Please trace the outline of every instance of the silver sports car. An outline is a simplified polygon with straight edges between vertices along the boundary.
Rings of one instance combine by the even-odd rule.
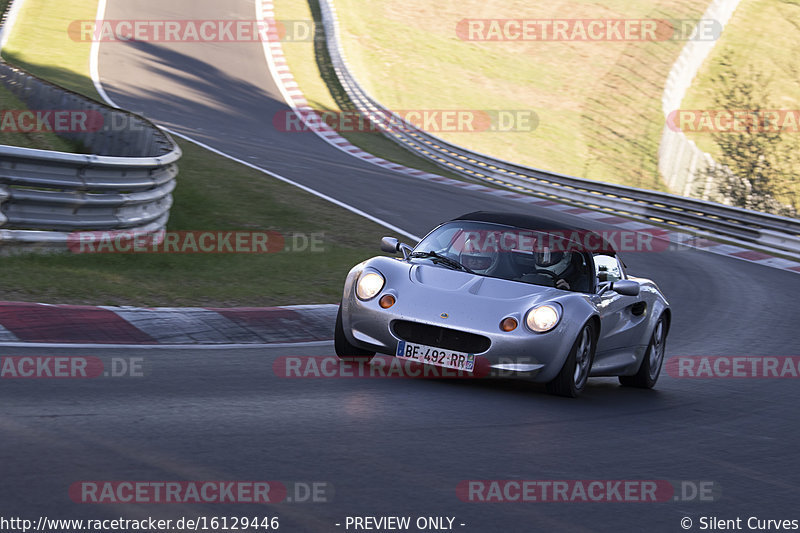
[[[378,256],[356,265],[347,276],[335,329],[335,351],[341,358],[370,360],[376,352],[468,373],[474,371],[477,361],[496,369],[528,376],[545,383],[552,394],[575,397],[584,389],[589,376],[618,376],[622,385],[653,388],[661,370],[671,317],[670,306],[652,280],[630,277],[605,235],[585,228],[553,228],[552,221],[521,214],[479,212],[467,214],[436,227],[413,248],[386,236],[380,247],[386,253],[402,253],[402,258]]]

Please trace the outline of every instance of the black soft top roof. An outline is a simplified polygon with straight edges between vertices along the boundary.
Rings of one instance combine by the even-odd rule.
[[[550,233],[557,233],[568,239],[570,233],[578,232],[584,237],[588,234],[593,234],[597,240],[602,240],[603,246],[594,251],[615,254],[614,248],[603,235],[595,230],[579,225],[572,225],[554,221],[548,218],[519,213],[484,211],[478,211],[465,214],[451,220],[454,221],[460,220],[501,224],[528,230]]]

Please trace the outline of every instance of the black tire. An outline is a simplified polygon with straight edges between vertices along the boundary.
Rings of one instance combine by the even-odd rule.
[[[621,385],[625,386],[650,389],[656,384],[662,368],[664,359],[667,333],[667,324],[663,314],[658,320],[651,336],[650,342],[644,356],[643,360],[637,373],[631,376],[619,376],[619,380]]]
[[[337,314],[334,336],[334,345],[337,356],[341,359],[352,361],[356,361],[365,363],[370,361],[374,357],[375,352],[363,349],[353,345],[348,341],[344,333],[343,327],[341,305]]]
[[[583,327],[578,335],[566,360],[559,374],[545,386],[550,394],[567,397],[577,397],[585,387],[594,360],[596,341],[592,323],[588,322]]]

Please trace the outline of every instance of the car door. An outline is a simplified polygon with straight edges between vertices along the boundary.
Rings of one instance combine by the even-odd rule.
[[[599,311],[601,326],[593,369],[593,373],[599,374],[606,372],[610,373],[635,363],[639,325],[645,320],[646,305],[641,292],[636,296],[626,296],[609,289],[591,296]],[[623,266],[616,256],[604,254],[594,254],[595,273],[598,280],[598,293],[605,283],[628,279]]]

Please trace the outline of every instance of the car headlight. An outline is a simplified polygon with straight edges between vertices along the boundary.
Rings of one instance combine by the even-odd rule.
[[[535,307],[528,311],[526,318],[526,324],[533,332],[542,333],[552,330],[558,323],[561,316],[561,307],[557,304],[546,304]]]
[[[361,275],[357,284],[356,293],[359,299],[364,300],[368,300],[373,298],[380,292],[384,285],[385,281],[384,277],[378,273],[374,272],[367,272]]]

